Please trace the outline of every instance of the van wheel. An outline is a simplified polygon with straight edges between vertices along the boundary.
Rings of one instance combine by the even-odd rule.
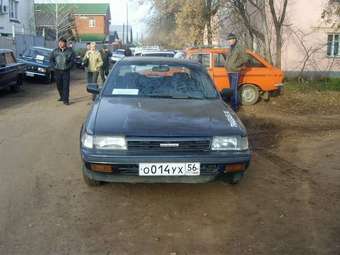
[[[257,103],[259,99],[260,95],[259,89],[254,85],[248,84],[246,84],[242,86],[240,90],[241,102],[242,105],[253,105]]]
[[[83,171],[83,177],[84,181],[88,186],[93,187],[99,186],[103,184],[102,182],[91,179],[88,176],[87,177]]]

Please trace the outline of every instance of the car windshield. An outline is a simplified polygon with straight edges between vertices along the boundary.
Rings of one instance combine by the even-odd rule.
[[[26,57],[37,59],[41,60],[48,59],[51,52],[47,50],[32,48],[33,49],[28,49],[24,52],[23,56]]]
[[[114,50],[114,54],[120,55],[124,55],[125,54],[125,50],[116,50],[115,52]]]
[[[173,65],[163,64],[133,64],[123,63],[114,68],[105,86],[103,93],[104,96],[123,96],[146,97],[171,98],[174,99],[216,99],[218,94],[210,78],[203,70],[198,67],[189,67],[185,65],[181,65],[177,64]]]

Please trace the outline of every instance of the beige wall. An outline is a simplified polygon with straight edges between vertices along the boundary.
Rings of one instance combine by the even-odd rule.
[[[306,48],[316,52],[312,54],[312,55],[306,66],[306,71],[336,71],[340,72],[340,58],[335,59],[327,57],[327,37],[329,32],[334,32],[334,29],[330,29],[329,25],[324,24],[321,20],[321,14],[327,0],[291,0],[288,8],[287,19],[286,23],[290,25],[289,27],[285,29],[285,43],[282,55],[282,66],[285,71],[299,71],[303,64],[306,54],[304,48],[298,38],[302,39]]]

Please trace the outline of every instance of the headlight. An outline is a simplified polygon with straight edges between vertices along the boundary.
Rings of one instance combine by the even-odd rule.
[[[247,137],[235,136],[232,136],[228,137],[214,137],[213,139],[212,146],[212,150],[215,151],[240,151],[247,150],[248,148],[248,139]]]
[[[91,149],[93,148],[93,136],[88,134],[85,132],[84,132],[81,138],[81,140],[82,146],[86,148]]]
[[[39,67],[37,70],[38,70],[38,72],[46,73],[46,69],[44,68]]]
[[[94,140],[94,144],[97,149],[106,150],[127,150],[127,143],[125,137],[121,136],[115,136],[111,137],[103,136],[96,136]]]

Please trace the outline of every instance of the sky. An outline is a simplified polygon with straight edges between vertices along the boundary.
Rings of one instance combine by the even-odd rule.
[[[121,25],[126,22],[126,7],[128,4],[129,10],[129,24],[133,26],[134,33],[145,33],[146,29],[144,20],[148,13],[150,8],[147,4],[141,5],[137,4],[138,0],[35,0],[35,3],[51,3],[51,2],[55,3],[56,1],[62,3],[110,3],[111,13],[111,25]]]

